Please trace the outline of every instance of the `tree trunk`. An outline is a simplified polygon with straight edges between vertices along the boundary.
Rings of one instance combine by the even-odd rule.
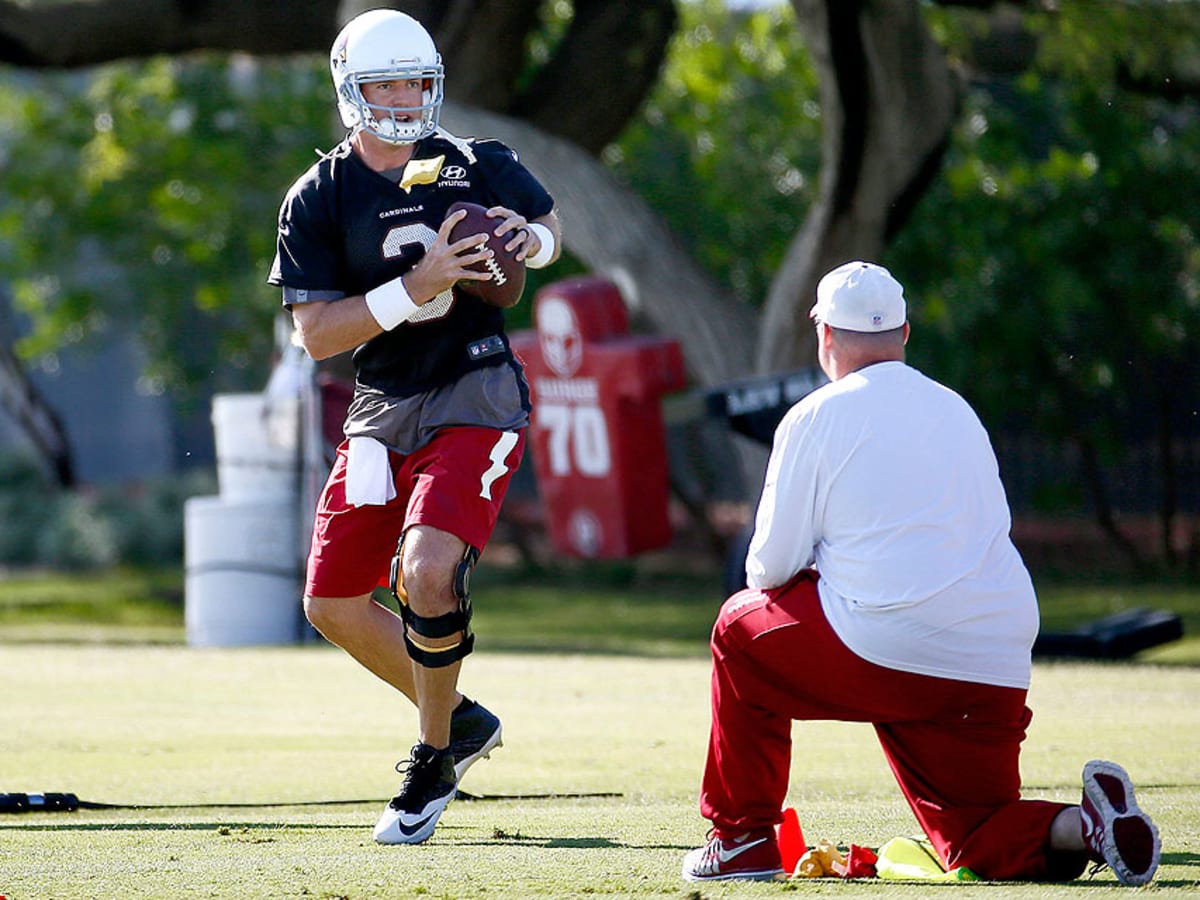
[[[1121,529],[1109,499],[1096,445],[1090,435],[1082,434],[1073,439],[1079,450],[1082,474],[1093,503],[1095,518],[1102,531],[1122,554],[1131,566],[1136,577],[1145,577],[1151,574],[1152,569],[1138,547],[1137,543]]]
[[[554,197],[563,220],[564,247],[596,274],[617,283],[633,315],[651,324],[655,332],[680,340],[690,373],[700,384],[713,385],[748,373],[753,350],[754,312],[734,302],[696,263],[643,200],[619,184],[596,159],[578,147],[517,120],[454,104],[446,104],[442,120],[454,134],[496,137],[513,147]]]
[[[525,119],[596,154],[619,134],[654,85],[677,21],[674,0],[643,0],[637,3],[613,3],[608,0],[575,0],[574,13],[561,40],[551,45],[546,61],[529,61],[529,41],[539,28],[542,0],[414,0],[392,3],[356,0],[48,0],[30,5],[22,0],[0,0],[0,62],[31,68],[76,68],[113,61],[200,50],[237,51],[260,55],[313,52],[325,56],[341,26],[359,12],[384,5],[401,9],[418,19],[435,38],[446,68],[447,94],[458,102]]]
[[[0,341],[0,409],[11,417],[32,443],[40,464],[54,477],[58,484],[65,488],[73,487],[76,481],[72,456],[65,431],[57,414],[46,403],[29,379],[16,356],[11,352],[7,341]]]
[[[744,376],[750,371],[755,337],[755,312],[736,303],[697,265],[655,213],[640,198],[619,184],[595,158],[576,146],[518,120],[448,103],[443,112],[443,122],[454,133],[498,138],[518,150],[523,161],[554,196],[563,224],[564,247],[594,273],[617,284],[635,321],[645,321],[654,333],[679,340],[691,378],[706,388]],[[706,450],[714,459],[730,460],[740,492],[751,496],[761,484],[765,450],[728,432],[724,445]],[[707,508],[704,496],[684,477],[672,483],[691,509]],[[690,417],[704,415],[704,410],[694,410]],[[698,525],[709,526],[697,516]]]
[[[1170,570],[1174,570],[1179,562],[1174,540],[1178,507],[1179,486],[1178,463],[1175,450],[1174,407],[1172,392],[1166,385],[1182,383],[1179,379],[1165,378],[1161,383],[1157,406],[1156,453],[1161,481],[1159,509],[1160,549],[1165,566]]]
[[[877,261],[937,171],[957,113],[958,90],[940,47],[933,40],[914,0],[847,0],[837,3],[795,0],[792,4],[819,73],[823,130],[821,175],[818,197],[802,228],[792,242],[768,293],[756,363],[759,372],[770,373],[797,367],[814,359],[815,342],[807,315],[821,274],[855,257]]]

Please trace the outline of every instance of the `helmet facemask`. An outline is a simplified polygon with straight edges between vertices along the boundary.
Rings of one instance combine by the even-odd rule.
[[[339,98],[339,108],[350,106],[355,112],[358,127],[386,142],[397,144],[411,143],[431,135],[438,127],[443,96],[443,74],[441,65],[431,67],[350,73],[343,83]],[[385,107],[373,106],[367,102],[362,91],[362,84],[384,81],[405,82],[419,78],[423,85],[421,105],[409,107]]]

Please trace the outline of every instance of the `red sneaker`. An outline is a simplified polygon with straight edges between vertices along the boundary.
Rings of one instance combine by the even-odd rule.
[[[745,833],[736,839],[719,836],[715,829],[709,831],[707,844],[686,854],[682,866],[682,877],[685,881],[750,880],[781,880],[786,879],[773,827]]]
[[[1083,794],[1080,808],[1084,841],[1093,860],[1108,865],[1122,884],[1132,886],[1143,885],[1151,880],[1160,861],[1161,845],[1157,830],[1150,817],[1140,810],[1135,800],[1133,786],[1125,770],[1116,763],[1092,759],[1083,768]]]

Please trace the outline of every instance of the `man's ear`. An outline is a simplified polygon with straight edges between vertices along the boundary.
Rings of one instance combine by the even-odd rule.
[[[825,322],[819,322],[817,326],[818,341],[821,346],[827,348],[832,345],[834,338],[834,329]]]

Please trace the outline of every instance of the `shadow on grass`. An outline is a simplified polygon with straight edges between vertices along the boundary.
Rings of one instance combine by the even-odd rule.
[[[77,832],[164,831],[209,831],[233,838],[255,831],[362,830],[368,827],[361,823],[240,822],[213,821],[193,822],[144,822],[105,822],[89,823],[79,822],[61,823],[34,823],[14,825],[0,825],[0,835],[6,831],[41,832]]]
[[[350,831],[365,831],[370,827],[362,823],[317,823],[277,821],[267,822],[229,822],[220,820],[189,822],[81,822],[51,823],[43,822],[0,826],[0,835],[7,831],[56,833],[93,832],[152,832],[159,831],[208,832],[235,840],[255,839],[261,841],[269,837],[263,832]],[[438,836],[458,846],[495,846],[505,844],[516,846],[534,846],[550,849],[584,849],[689,850],[690,846],[674,844],[632,844],[597,836],[575,837],[554,837],[527,835],[496,830],[489,839],[456,840],[454,832],[473,830],[467,827],[442,823],[438,829]]]
[[[494,846],[498,844],[507,844],[515,846],[535,846],[547,849],[629,849],[652,850],[689,850],[690,846],[671,844],[633,844],[602,837],[549,837],[537,835],[526,835],[519,832],[510,833],[500,829],[495,829],[490,840],[477,840],[456,842],[461,846]]]
[[[1154,886],[1162,888],[1168,887],[1175,888],[1193,888],[1200,887],[1200,853],[1180,852],[1182,853],[1164,853],[1158,865],[1180,865],[1190,869],[1195,869],[1195,877],[1189,878],[1154,878]]]

